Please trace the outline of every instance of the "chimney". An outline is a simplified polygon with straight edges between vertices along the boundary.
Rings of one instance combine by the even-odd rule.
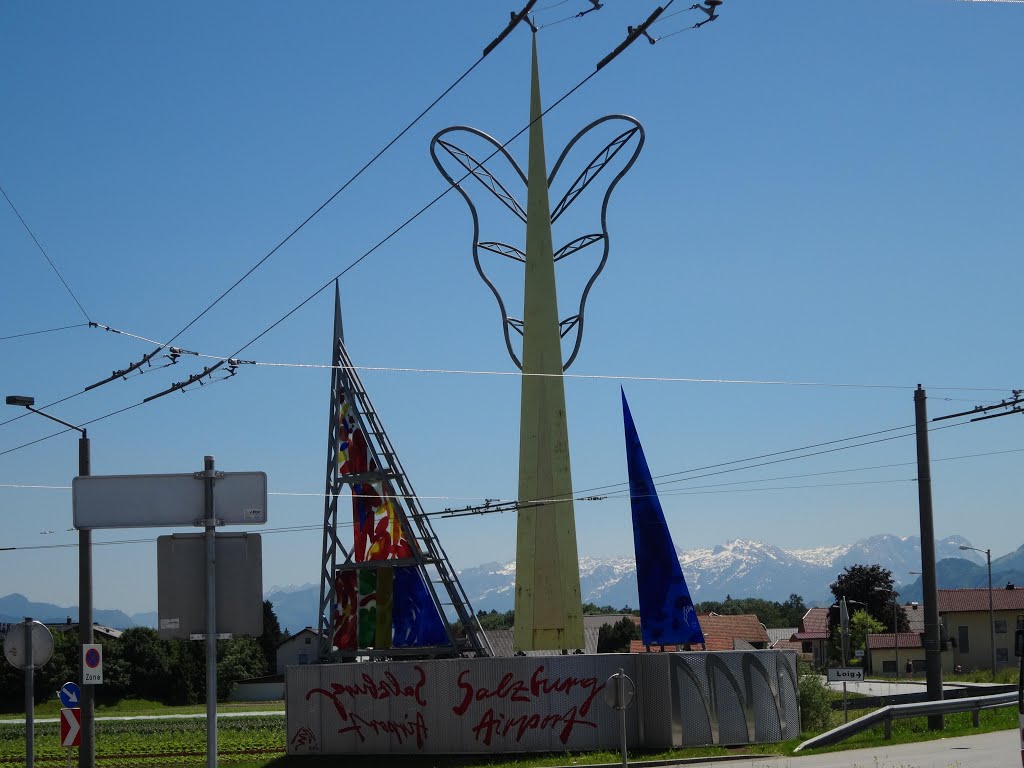
[[[72,618],[71,616],[67,616],[66,619],[66,623],[67,625],[71,625],[72,623]]]
[[[1004,589],[1009,590],[1014,590],[1015,586],[1013,582],[1007,582],[1006,588]]]

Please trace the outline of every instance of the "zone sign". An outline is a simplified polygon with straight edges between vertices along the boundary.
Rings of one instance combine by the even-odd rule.
[[[98,644],[85,644],[82,646],[83,676],[83,684],[103,684],[102,652],[102,645]]]

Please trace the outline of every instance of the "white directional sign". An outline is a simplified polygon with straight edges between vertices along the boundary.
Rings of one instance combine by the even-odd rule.
[[[827,671],[827,680],[830,682],[860,682],[864,680],[864,672],[863,668],[829,668]]]
[[[82,644],[83,674],[83,683],[93,685],[103,683],[102,645],[98,644]]]
[[[204,516],[205,482],[201,473],[185,474],[97,476],[82,476],[73,478],[73,525],[79,529],[110,528],[185,527],[197,525]],[[263,525],[267,519],[267,480],[264,472],[239,472],[235,473],[218,473],[214,486],[213,516],[218,520],[218,525]]]

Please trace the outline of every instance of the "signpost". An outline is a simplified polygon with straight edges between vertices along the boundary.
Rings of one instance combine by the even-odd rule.
[[[22,623],[11,625],[5,638],[4,653],[10,664],[25,671],[26,741],[26,768],[34,768],[34,670],[44,665],[51,658],[53,650],[53,640],[49,629],[42,623],[26,617]]]
[[[202,527],[205,550],[205,615],[207,714],[207,767],[217,768],[216,669],[217,614],[216,565],[216,527],[222,525],[263,525],[267,518],[267,478],[264,472],[223,473],[214,470],[214,456],[205,456],[203,471],[185,474],[94,476],[83,474],[72,481],[74,527],[85,531],[97,528]],[[100,645],[83,644],[83,684],[102,684],[102,649]]]
[[[619,710],[620,716],[621,757],[623,768],[627,768],[627,743],[626,720],[625,712],[633,700],[635,693],[635,687],[633,681],[626,675],[621,667],[617,672],[608,678],[604,692],[604,698],[609,707]]]

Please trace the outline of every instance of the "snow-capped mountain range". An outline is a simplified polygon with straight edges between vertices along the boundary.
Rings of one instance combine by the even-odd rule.
[[[784,601],[793,593],[800,595],[808,605],[833,599],[828,587],[845,567],[858,564],[879,564],[891,571],[896,584],[914,581],[909,571],[920,571],[920,540],[916,537],[904,537],[882,534],[860,540],[852,544],[804,549],[785,549],[755,540],[737,539],[713,548],[682,551],[677,553],[694,602],[725,599],[726,595]],[[639,605],[634,558],[604,558],[580,557],[581,588],[584,601],[618,608]],[[460,571],[459,578],[475,609],[504,611],[513,607],[515,562],[486,564]],[[965,558],[977,561],[977,553],[960,551],[959,546],[971,543],[961,536],[951,536],[936,542],[936,559]]]

